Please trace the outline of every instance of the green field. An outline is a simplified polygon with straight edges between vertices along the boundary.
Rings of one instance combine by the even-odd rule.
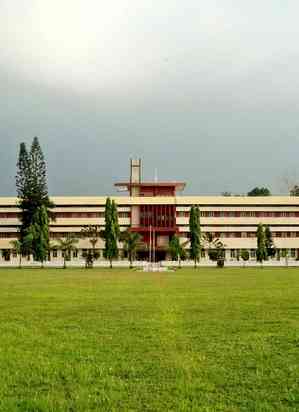
[[[173,273],[142,273],[137,271],[100,269],[89,270],[75,269],[0,269],[0,411],[85,411],[299,411],[299,269],[240,269],[183,269]]]

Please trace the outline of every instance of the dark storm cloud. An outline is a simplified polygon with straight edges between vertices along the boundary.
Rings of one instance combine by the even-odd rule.
[[[1,196],[14,194],[15,165],[19,142],[26,141],[29,145],[34,135],[39,137],[47,159],[50,190],[52,194],[111,194],[114,181],[127,178],[129,156],[143,157],[145,178],[152,178],[157,167],[159,178],[187,180],[189,193],[219,193],[223,191],[245,192],[254,185],[268,185],[278,192],[281,178],[287,172],[296,175],[299,120],[298,72],[299,66],[298,27],[296,19],[299,9],[296,2],[236,1],[209,2],[190,0],[185,6],[181,1],[165,0],[162,5],[147,1],[118,1],[108,3],[75,1],[26,2],[0,1],[0,85],[0,128],[1,150],[0,154]]]

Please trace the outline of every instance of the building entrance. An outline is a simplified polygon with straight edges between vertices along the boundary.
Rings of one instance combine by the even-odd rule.
[[[159,250],[155,252],[155,262],[158,262],[166,260],[166,251],[163,251]]]
[[[166,252],[167,251],[156,250],[151,259],[154,262],[158,262],[166,260],[167,255]],[[137,258],[138,260],[149,261],[150,259],[149,255],[149,251],[145,250],[143,251],[138,251],[137,254]]]

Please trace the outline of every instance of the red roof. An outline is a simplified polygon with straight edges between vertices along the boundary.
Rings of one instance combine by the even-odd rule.
[[[152,181],[154,182],[146,182],[136,183],[126,182],[120,183],[122,182],[115,183],[116,188],[117,187],[125,187],[129,188],[132,187],[174,187],[178,190],[183,190],[185,187],[185,182],[171,181],[162,181],[158,182]]]

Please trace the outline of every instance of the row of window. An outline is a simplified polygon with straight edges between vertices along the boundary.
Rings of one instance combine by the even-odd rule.
[[[276,258],[288,254],[291,258],[295,258],[296,256],[296,249],[292,249],[294,248],[290,249],[276,249]],[[240,259],[241,257],[241,249],[230,249],[230,255],[231,259]],[[255,259],[256,257],[256,249],[251,249],[249,250],[250,258]]]
[[[103,218],[105,217],[105,213],[103,212],[56,212],[54,214],[56,218]],[[8,212],[9,213],[0,212],[0,219],[13,218],[19,218],[20,214]],[[118,212],[118,217],[121,218],[128,218],[131,216],[130,212]]]
[[[201,211],[200,213],[201,217],[254,217],[258,218],[263,217],[299,217],[299,212],[277,211]],[[102,212],[57,212],[53,214],[55,214],[56,218],[104,218],[106,213]],[[0,219],[4,219],[8,218],[15,219],[21,216],[17,213],[13,212],[0,212]],[[175,213],[177,217],[182,217],[189,218],[189,211],[179,211]],[[130,218],[132,213],[128,212],[119,212],[118,215],[119,218]],[[141,212],[141,218],[147,218],[151,217],[150,212]]]
[[[215,238],[256,238],[256,232],[210,232],[214,239]],[[272,237],[281,238],[299,238],[299,232],[270,232],[272,233]],[[189,236],[189,232],[181,232],[184,237],[188,237]]]
[[[213,238],[256,238],[256,232],[210,232]],[[80,232],[50,232],[50,239],[57,239],[70,237],[81,238],[83,234]],[[275,231],[277,232],[272,232],[272,238],[299,238],[299,232],[279,232]],[[0,239],[16,239],[19,235],[17,233],[7,232],[0,232]],[[181,232],[181,235],[188,238],[189,236],[189,232]]]
[[[265,217],[299,217],[299,212],[277,211],[201,211],[200,213],[201,217],[258,217],[256,218]],[[187,211],[178,211],[176,214],[177,217],[189,217],[190,213]]]
[[[200,213],[201,217],[264,217],[299,217],[299,212],[283,211],[201,211]],[[54,212],[56,218],[104,218],[106,213],[102,212]],[[13,218],[17,218],[21,215],[14,212],[0,212],[0,219]],[[179,211],[175,213],[177,217],[189,217],[190,214],[189,211]],[[118,212],[118,218],[129,218],[132,214],[129,212]],[[151,212],[141,212],[141,217],[151,217]]]
[[[105,216],[105,212],[56,212],[55,215],[56,218],[104,218]],[[121,218],[128,218],[132,215],[131,214],[130,212],[118,212],[118,217]]]

